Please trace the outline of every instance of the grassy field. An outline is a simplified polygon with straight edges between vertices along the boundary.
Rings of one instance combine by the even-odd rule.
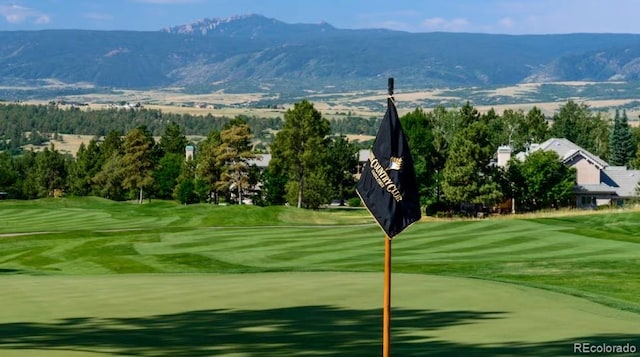
[[[154,202],[140,206],[92,198],[74,199],[0,202],[0,283],[4,287],[0,315],[0,355],[66,356],[111,354],[145,356],[184,355],[263,356],[283,355],[364,356],[380,354],[383,241],[381,232],[364,210],[306,211],[288,207],[216,206],[180,206],[170,202]],[[415,224],[393,242],[393,351],[401,356],[448,355],[572,355],[573,342],[640,344],[640,211],[612,211],[598,214],[446,221],[429,220]]]

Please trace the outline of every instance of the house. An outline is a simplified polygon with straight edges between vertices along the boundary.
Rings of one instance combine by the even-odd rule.
[[[528,151],[519,153],[514,156],[523,161],[527,155],[538,150],[553,151],[558,155],[564,164],[575,168],[577,173],[575,191],[577,208],[593,208],[604,205],[620,205],[625,200],[637,198],[636,188],[640,180],[640,170],[630,170],[625,167],[611,166],[604,160],[570,141],[563,138],[552,138],[542,143],[530,145]],[[498,165],[505,168],[511,156],[511,147],[501,146],[498,150]]]
[[[263,170],[267,168],[268,167],[271,160],[272,155],[270,154],[256,154],[255,158],[247,160],[247,165],[250,166],[254,165],[258,167],[259,169]]]
[[[358,163],[355,169],[355,172],[354,177],[358,180],[359,180],[362,173],[362,170],[371,155],[371,150],[364,149],[360,149],[357,154],[358,158]]]

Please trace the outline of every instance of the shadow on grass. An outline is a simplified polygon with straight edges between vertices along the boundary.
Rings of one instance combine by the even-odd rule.
[[[15,269],[4,268],[0,268],[0,275],[6,275],[17,274],[21,274],[25,272],[23,270]]]
[[[381,310],[357,310],[326,306],[304,306],[264,310],[208,310],[135,318],[71,318],[52,323],[0,323],[0,349],[60,350],[111,353],[118,355],[147,356],[213,356],[233,353],[251,356],[381,356]],[[461,344],[429,338],[429,332],[450,326],[474,323],[481,320],[502,318],[505,314],[501,312],[456,311],[434,311],[393,309],[392,352],[398,356],[453,355],[512,355],[531,356],[572,354],[574,342],[621,344],[632,343],[640,348],[640,335],[604,336],[589,336],[573,341],[554,341],[542,344],[512,344],[492,346]]]

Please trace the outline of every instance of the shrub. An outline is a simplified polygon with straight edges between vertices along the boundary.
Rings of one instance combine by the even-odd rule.
[[[347,205],[350,207],[361,207],[362,205],[361,199],[359,197],[355,197],[353,198],[352,198],[347,201]]]

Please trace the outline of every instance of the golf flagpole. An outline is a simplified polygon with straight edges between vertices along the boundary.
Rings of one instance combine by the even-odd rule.
[[[383,307],[383,357],[390,357],[391,321],[391,272],[392,268],[391,263],[392,241],[388,234],[385,234],[385,244],[384,267]],[[394,88],[394,78],[388,78],[388,97],[393,100]]]
[[[387,235],[385,235],[385,251],[384,274],[383,312],[383,357],[389,357],[390,355],[391,320],[391,247],[392,239]]]
[[[417,184],[414,166],[407,140],[404,134],[397,112],[393,96],[394,86],[394,79],[389,77],[388,88],[387,109],[373,144],[370,157],[363,167],[361,176],[357,186],[357,192],[366,207],[385,233],[385,250],[383,306],[383,357],[390,357],[391,333],[391,242],[393,238],[411,224],[419,220],[421,216]]]

